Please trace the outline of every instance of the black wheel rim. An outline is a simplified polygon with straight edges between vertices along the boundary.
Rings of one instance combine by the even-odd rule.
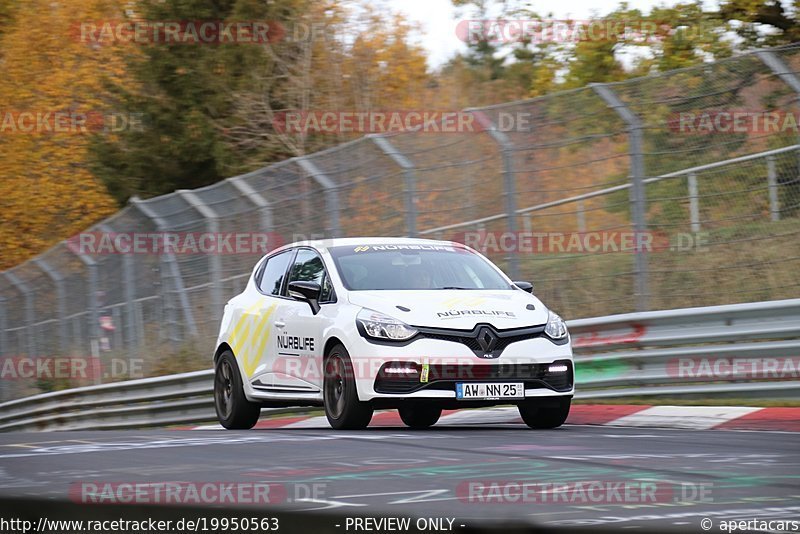
[[[346,379],[344,371],[344,363],[339,355],[335,355],[328,358],[325,380],[324,397],[325,405],[330,415],[335,419],[339,419],[342,415],[345,406],[346,386]]]
[[[233,374],[230,364],[227,360],[223,360],[219,365],[215,377],[215,386],[216,400],[219,412],[222,417],[226,419],[230,416],[232,409],[232,397],[233,391],[232,378]]]

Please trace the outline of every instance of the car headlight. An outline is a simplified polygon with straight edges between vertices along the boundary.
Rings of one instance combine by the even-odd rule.
[[[551,311],[549,311],[548,321],[545,327],[545,334],[552,339],[557,340],[564,339],[568,334],[568,332],[566,324],[560,316]]]
[[[396,341],[401,341],[409,339],[417,334],[417,330],[411,327],[403,322],[376,311],[365,308],[357,314],[357,322],[364,328],[360,330],[367,336],[372,338]]]

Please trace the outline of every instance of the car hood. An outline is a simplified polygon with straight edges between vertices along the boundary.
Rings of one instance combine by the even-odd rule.
[[[515,290],[382,290],[380,291],[351,291],[348,298],[350,303],[377,311],[403,321],[411,326],[462,329],[468,330],[480,323],[490,323],[498,329],[514,328],[546,324],[548,315],[547,309],[538,298],[524,291]]]

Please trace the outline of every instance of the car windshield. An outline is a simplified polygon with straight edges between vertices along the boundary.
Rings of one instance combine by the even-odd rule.
[[[513,289],[492,265],[480,256],[464,248],[444,245],[410,245],[387,244],[382,245],[342,246],[330,249],[337,269],[347,290],[441,290],[445,289],[492,290]]]

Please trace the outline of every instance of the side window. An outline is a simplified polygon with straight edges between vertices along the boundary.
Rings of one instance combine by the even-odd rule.
[[[280,295],[282,285],[288,265],[294,251],[289,250],[281,253],[273,257],[268,259],[259,283],[259,288],[264,294],[277,296]]]
[[[331,300],[332,292],[332,287],[325,270],[324,265],[320,257],[315,251],[308,249],[299,250],[291,270],[290,275],[289,282],[296,281],[307,281],[319,283],[322,288],[320,302],[327,302]]]
[[[320,303],[332,302],[336,299],[335,295],[330,277],[326,274],[322,287],[320,299]]]

